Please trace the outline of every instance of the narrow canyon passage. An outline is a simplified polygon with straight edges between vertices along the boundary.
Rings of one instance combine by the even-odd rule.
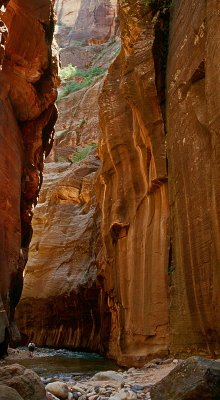
[[[219,222],[219,167],[218,139],[219,135],[219,65],[220,7],[217,0],[134,0],[77,0],[37,1],[11,0],[1,2],[1,71],[0,184],[2,200],[0,211],[1,221],[0,261],[0,355],[6,354],[8,344],[26,343],[32,339],[37,345],[100,352],[123,366],[142,366],[150,359],[157,357],[200,355],[216,358],[219,354]],[[59,68],[58,51],[61,63]]]

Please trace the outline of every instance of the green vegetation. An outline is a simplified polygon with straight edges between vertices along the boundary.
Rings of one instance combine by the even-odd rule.
[[[61,69],[59,75],[62,81],[63,80],[67,80],[73,78],[76,74],[76,67],[75,67],[71,64],[68,65],[68,66]]]
[[[58,156],[55,161],[56,162],[66,162],[66,161],[65,157],[61,156]]]
[[[77,82],[73,81],[74,82],[67,83],[61,92],[58,97],[58,100],[64,97],[73,92],[75,92],[87,86],[88,86],[92,83],[92,79],[86,79],[81,82]]]
[[[70,64],[68,66],[60,70],[60,77],[63,82],[64,86],[64,87],[61,91],[58,97],[58,100],[66,96],[70,93],[77,91],[92,84],[96,77],[103,75],[106,71],[102,68],[98,67],[91,67],[86,70],[82,70],[77,68]]]
[[[92,144],[88,144],[84,147],[78,147],[75,153],[72,158],[73,163],[77,163],[86,158],[86,157],[93,149],[97,148],[97,144],[93,143]]]

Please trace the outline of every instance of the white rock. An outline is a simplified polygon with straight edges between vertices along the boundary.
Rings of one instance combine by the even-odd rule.
[[[83,395],[86,395],[86,393],[84,389],[77,385],[70,385],[70,388],[71,392],[79,392]]]
[[[174,359],[173,362],[174,364],[178,364],[178,359]]]
[[[113,396],[110,396],[109,400],[137,400],[137,394],[130,390],[125,390],[123,389],[121,390]]]
[[[63,382],[59,381],[55,381],[57,382],[52,382],[47,384],[46,387],[46,391],[47,391],[58,397],[60,399],[67,399],[68,397],[69,390],[67,384]]]
[[[130,373],[135,372],[136,369],[133,367],[127,370],[129,371],[126,372]]]
[[[95,374],[92,379],[98,381],[105,381],[110,380],[117,381],[122,383],[124,380],[123,375],[114,371],[104,371]]]

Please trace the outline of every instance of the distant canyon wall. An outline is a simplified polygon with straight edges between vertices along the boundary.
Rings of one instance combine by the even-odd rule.
[[[118,26],[116,16],[117,18],[117,0],[75,0],[74,2],[71,0],[56,0],[57,26],[57,34],[63,37],[63,41],[60,46],[65,47],[73,41],[76,40],[84,40],[89,44],[99,44],[105,42],[115,35],[115,32]]]
[[[0,356],[5,353],[9,339],[15,341],[19,339],[19,333],[14,322],[14,312],[22,291],[23,281],[23,271],[27,260],[28,248],[32,234],[31,220],[33,213],[33,207],[36,203],[42,180],[44,155],[48,153],[52,145],[53,127],[57,117],[57,113],[54,103],[57,95],[56,88],[59,82],[57,75],[57,55],[55,50],[52,46],[54,24],[52,3],[48,0],[39,0],[26,2],[22,0],[11,0],[0,4],[6,6],[6,11],[1,15],[0,30],[1,47],[0,54],[1,68],[0,72],[1,88],[1,104],[0,111],[1,115],[0,134],[1,149],[0,158],[0,189],[1,195],[0,218],[1,222],[0,227],[0,333]]]
[[[30,248],[28,264],[25,270],[24,287],[21,301],[17,309],[17,319],[24,343],[32,338],[38,345],[45,345],[88,349],[96,351],[105,352],[109,341],[102,339],[108,335],[109,329],[109,318],[104,309],[105,297],[97,278],[99,268],[100,238],[100,211],[97,206],[95,191],[97,172],[100,166],[100,161],[97,155],[97,150],[100,131],[98,113],[99,115],[98,99],[100,95],[104,78],[104,73],[118,53],[120,45],[120,40],[114,36],[104,43],[89,45],[83,41],[74,43],[73,41],[60,51],[62,66],[68,65],[67,59],[80,70],[88,74],[91,68],[104,72],[98,76],[90,79],[89,84],[58,99],[59,118],[57,122],[53,148],[46,162],[44,173],[44,180],[33,220],[34,233]],[[63,26],[58,24],[57,42],[60,47],[67,37],[64,31],[59,30]],[[69,79],[62,81],[61,90],[66,85],[84,80],[80,76],[77,81]],[[90,154],[86,157],[82,155],[91,145]],[[91,6],[95,12],[98,3],[94,2]],[[82,27],[90,24],[84,19]],[[74,158],[79,154],[79,162]],[[73,11],[76,4],[72,4]]]

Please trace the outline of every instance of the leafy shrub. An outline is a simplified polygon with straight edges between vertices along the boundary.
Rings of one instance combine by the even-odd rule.
[[[59,99],[66,96],[70,93],[75,92],[91,84],[92,83],[92,79],[88,79],[90,78],[84,80],[80,82],[73,81],[68,83],[67,83],[59,95],[58,98]]]
[[[61,69],[59,74],[61,79],[61,80],[65,80],[73,78],[76,74],[76,67],[75,67],[71,64],[68,65],[68,66]]]
[[[55,161],[56,162],[66,162],[66,161],[65,157],[61,156],[58,156]]]
[[[91,67],[86,70],[82,70],[77,68],[70,64],[68,66],[62,69],[61,68],[60,75],[61,78],[64,82],[64,87],[59,94],[58,99],[59,100],[64,97],[68,95],[68,94],[79,90],[87,86],[91,85],[95,78],[95,77],[103,75],[106,71],[102,68],[98,67]],[[79,78],[83,78],[79,80],[76,79]]]
[[[93,143],[92,144],[88,144],[84,147],[78,147],[75,153],[72,158],[72,161],[76,163],[76,162],[80,162],[81,160],[85,159],[88,154],[94,149],[97,148],[97,144]]]
[[[76,76],[81,77],[87,78],[99,76],[104,74],[105,72],[106,71],[102,68],[98,67],[90,67],[89,69],[85,70],[77,69],[76,67]]]

